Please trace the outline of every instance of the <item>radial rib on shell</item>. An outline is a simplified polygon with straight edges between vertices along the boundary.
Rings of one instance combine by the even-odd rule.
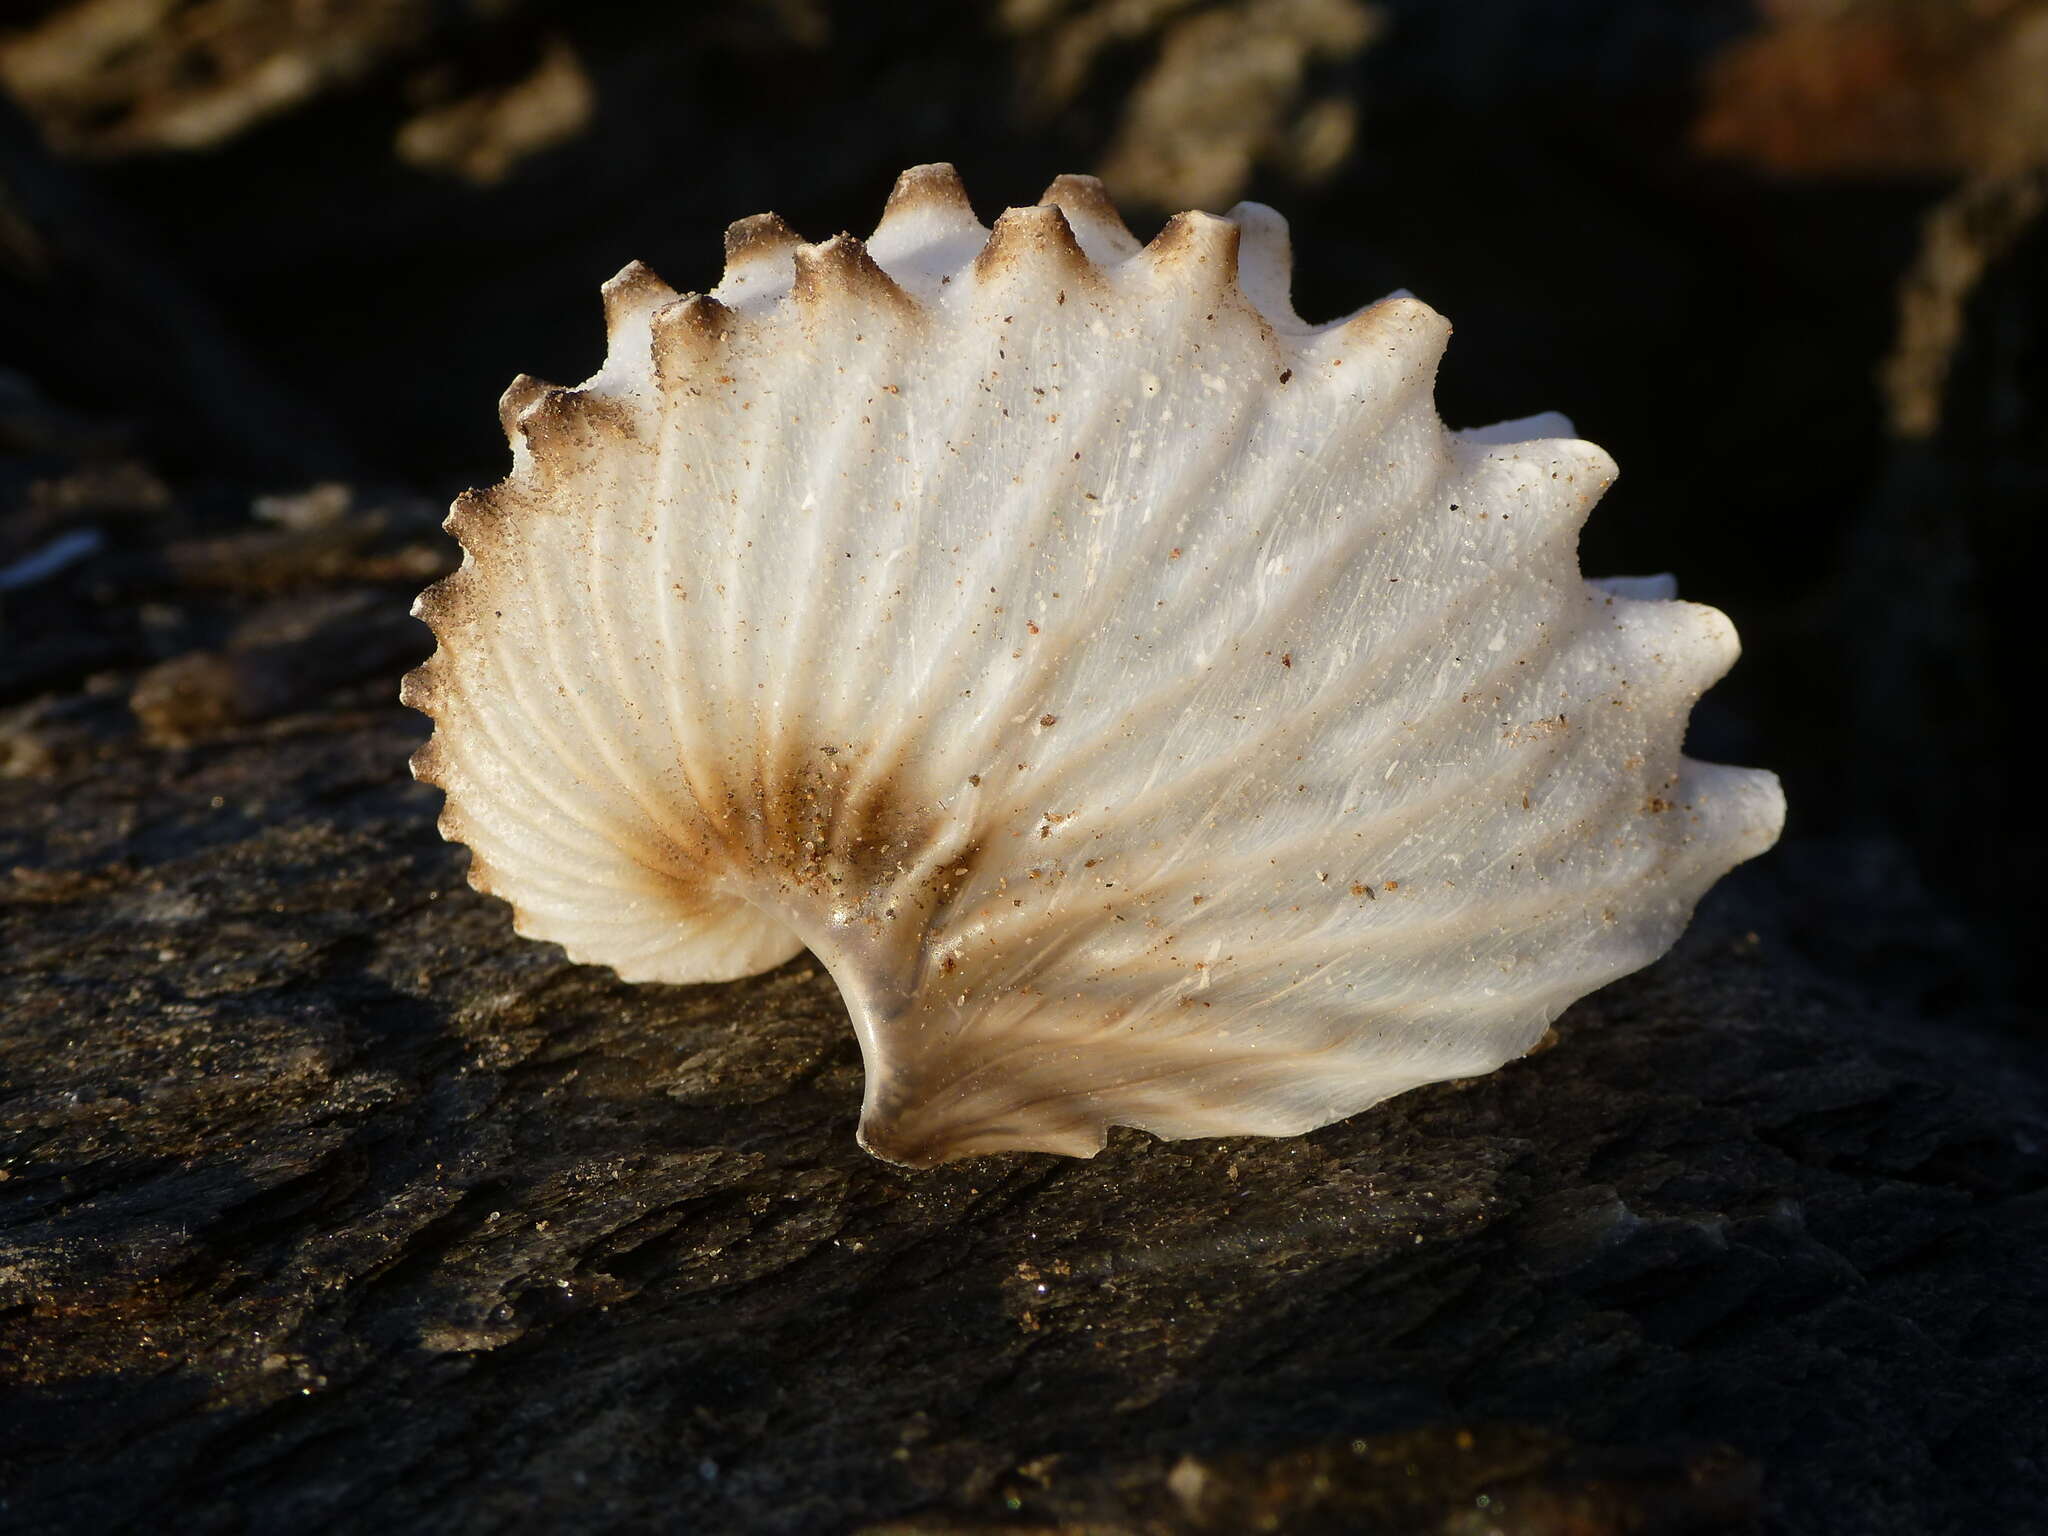
[[[839,982],[866,1060],[863,1144],[913,1165],[1006,1148],[1092,1154],[1115,1123],[1170,1136],[1304,1132],[1420,1084],[1484,1072],[1526,1051],[1571,1000],[1663,953],[1715,878],[1776,839],[1784,804],[1773,776],[1681,757],[1688,710],[1737,655],[1729,621],[1647,583],[1589,583],[1576,569],[1576,531],[1615,468],[1559,418],[1460,434],[1438,421],[1431,385],[1450,327],[1423,302],[1396,296],[1323,327],[1293,314],[1285,224],[1263,206],[1178,216],[1141,248],[1091,179],[1070,177],[984,228],[948,166],[906,172],[873,236],[806,244],[771,214],[735,224],[718,288],[681,297],[636,263],[605,287],[608,359],[575,390],[518,379],[501,402],[515,463],[505,482],[458,498],[448,521],[468,557],[418,604],[441,643],[404,695],[437,723],[414,768],[448,793],[441,829],[473,850],[472,883],[511,902],[518,930],[634,980],[707,983],[769,969],[808,946]]]

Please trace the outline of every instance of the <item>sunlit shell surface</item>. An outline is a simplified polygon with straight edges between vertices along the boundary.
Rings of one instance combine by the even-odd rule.
[[[1292,313],[1285,223],[1263,206],[1176,217],[1142,249],[1091,179],[1069,177],[985,229],[947,166],[906,172],[873,236],[807,245],[772,215],[735,224],[718,288],[682,298],[637,263],[607,285],[608,359],[574,391],[519,379],[501,404],[515,459],[506,482],[459,498],[448,521],[468,558],[418,604],[441,644],[405,692],[438,726],[414,768],[448,793],[441,829],[473,849],[472,883],[513,903],[517,929],[634,980],[707,983],[769,969],[809,947],[841,987],[866,1061],[863,1145],[911,1165],[1010,1148],[1092,1154],[1115,1123],[1170,1137],[1307,1131],[1421,1084],[1485,1072],[1528,1050],[1570,1001],[1664,952],[1716,877],[1774,842],[1784,806],[1773,776],[1681,757],[1688,709],[1738,653],[1729,621],[1656,582],[1587,582],[1576,569],[1576,531],[1615,468],[1560,418],[1448,433],[1431,399],[1448,323],[1408,296],[1314,327]]]

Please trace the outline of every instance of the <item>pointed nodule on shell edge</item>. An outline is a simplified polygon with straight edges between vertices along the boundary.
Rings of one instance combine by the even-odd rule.
[[[696,368],[718,351],[732,331],[735,321],[732,310],[709,294],[692,294],[659,308],[650,318],[651,342],[657,379],[669,383],[690,379]]]
[[[1193,292],[1238,291],[1238,260],[1241,236],[1238,225],[1232,220],[1200,212],[1185,212],[1174,215],[1138,257],[1155,271],[1190,278],[1181,285]]]
[[[551,388],[541,393],[517,415],[513,423],[515,456],[513,482],[535,471],[545,480],[574,473],[592,456],[619,442],[636,440],[640,435],[640,425],[630,406],[587,389]]]
[[[827,302],[835,294],[848,294],[868,301],[916,308],[913,300],[875,263],[860,238],[843,232],[820,244],[800,247],[794,254],[795,275],[792,293],[799,304],[813,309]]]
[[[1008,208],[997,218],[988,240],[974,262],[975,278],[984,283],[1015,273],[1039,271],[1078,282],[1094,279],[1099,275],[1078,240],[1064,212],[1055,205]]]
[[[1383,353],[1397,359],[1405,381],[1399,386],[1384,378],[1381,387],[1433,391],[1436,373],[1453,331],[1449,321],[1425,302],[1406,294],[1379,300],[1345,319],[1312,329],[1298,339],[1301,362],[1317,370],[1325,385],[1343,390],[1358,389],[1360,378],[1371,378],[1373,365]]]
[[[677,292],[644,263],[635,259],[602,286],[601,293],[608,334],[616,336],[621,327],[678,298]]]
[[[435,719],[436,682],[433,674],[433,657],[401,676],[398,701],[404,706]],[[431,736],[410,755],[409,763],[416,778],[435,783],[430,765],[438,761],[437,736]],[[438,587],[438,583],[424,590],[413,605],[414,616],[431,623],[441,610],[430,600]]]
[[[522,372],[514,378],[500,396],[497,409],[500,422],[508,440],[516,449],[520,442],[518,423],[527,410],[548,394],[559,391],[561,386]]]
[[[724,235],[725,275],[728,280],[738,271],[764,261],[791,254],[806,243],[778,214],[764,213],[743,218],[729,225]]]
[[[489,487],[464,490],[454,497],[441,526],[463,547],[466,554],[475,555],[480,542],[492,523],[505,514],[500,497],[503,481]],[[442,602],[439,595],[463,573],[459,570],[426,588],[415,601],[414,615],[426,619],[425,604]]]
[[[965,187],[955,167],[944,161],[910,167],[897,178],[877,226],[878,231],[889,227],[892,221],[919,213],[935,213],[944,223],[980,227]]]

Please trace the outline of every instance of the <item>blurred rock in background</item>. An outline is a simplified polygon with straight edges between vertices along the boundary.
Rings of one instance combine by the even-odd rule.
[[[1759,29],[1722,50],[1702,73],[1706,92],[1692,137],[1700,152],[1788,175],[1946,176],[2009,173],[2041,162],[2048,130],[2048,10],[2035,0],[1765,0]]]
[[[2034,902],[2034,877],[2048,848],[2038,822],[2024,813],[2034,778],[2024,743],[2034,730],[2023,700],[2042,650],[2025,589],[2043,546],[2038,527],[2048,503],[2048,40],[2048,6],[2029,0],[1934,4],[1893,0],[1776,0],[1764,29],[1725,50],[1706,70],[1706,97],[1692,139],[1702,153],[1802,181],[1927,178],[1939,189],[1917,217],[1917,250],[1898,274],[1895,330],[1874,382],[1888,437],[1882,475],[1843,532],[1834,598],[1817,609],[1809,654],[1832,660],[1847,683],[1842,724],[1864,763],[1840,762],[1840,804],[1859,825],[1904,836],[1940,903],[1969,912],[1989,931]],[[1984,949],[1994,985],[2033,991],[2046,973],[2035,945]]]
[[[1041,125],[1058,120],[1084,96],[1106,51],[1142,51],[1147,58],[1135,80],[1122,90],[1112,137],[1092,169],[1122,204],[1161,210],[1225,209],[1247,189],[1255,168],[1266,164],[1301,182],[1319,181],[1340,167],[1353,148],[1356,127],[1355,72],[1343,72],[1383,29],[1382,13],[1358,0],[1255,0],[1206,7],[1187,0],[1011,0],[1001,8],[1005,28],[1019,40],[1024,118]]]
[[[311,0],[304,4],[271,0],[60,0],[59,4],[22,7],[41,16],[13,20],[0,40],[0,85],[38,121],[52,147],[62,153],[96,158],[209,149],[317,97],[364,80],[513,6],[486,1],[452,8],[461,21],[443,22],[447,8],[422,0]]]

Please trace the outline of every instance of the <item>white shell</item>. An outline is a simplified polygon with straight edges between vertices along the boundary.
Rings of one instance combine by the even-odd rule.
[[[1738,654],[1730,622],[1657,582],[1590,584],[1576,570],[1576,530],[1615,468],[1559,418],[1453,434],[1436,417],[1431,384],[1450,326],[1419,300],[1396,296],[1325,327],[1293,315],[1285,223],[1264,206],[1178,216],[1142,250],[1091,179],[1061,178],[1041,203],[980,226],[948,166],[906,172],[874,237],[805,245],[772,215],[734,225],[719,288],[681,299],[636,263],[605,288],[611,350],[600,372],[574,392],[520,379],[502,403],[515,461],[505,483],[458,499],[449,520],[468,558],[418,604],[441,643],[405,694],[438,723],[414,768],[448,792],[442,830],[473,848],[472,882],[513,902],[517,929],[636,981],[711,982],[768,969],[809,946],[839,982],[866,1058],[862,1143],[907,1164],[1020,1147],[1090,1155],[1115,1123],[1170,1137],[1307,1131],[1419,1084],[1485,1072],[1528,1050],[1569,1002],[1663,953],[1715,878],[1775,841],[1784,805],[1772,774],[1690,762],[1678,752],[1690,706]]]

